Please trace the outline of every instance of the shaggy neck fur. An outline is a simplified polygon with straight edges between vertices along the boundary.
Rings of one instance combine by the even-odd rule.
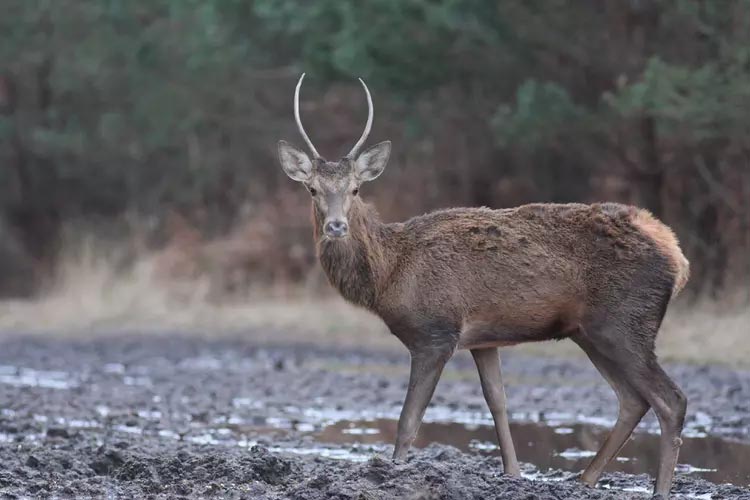
[[[390,230],[385,224],[381,223],[375,208],[357,198],[353,203],[348,215],[349,235],[342,239],[330,239],[324,236],[322,228],[324,217],[313,205],[314,234],[317,244],[317,252],[322,266],[330,282],[346,300],[372,310],[376,309],[378,298],[392,266],[391,253],[387,246]]]

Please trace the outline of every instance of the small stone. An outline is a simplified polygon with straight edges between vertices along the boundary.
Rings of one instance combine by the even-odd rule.
[[[70,437],[70,434],[67,429],[60,427],[49,427],[46,433],[47,437],[60,438],[64,438],[66,439]]]

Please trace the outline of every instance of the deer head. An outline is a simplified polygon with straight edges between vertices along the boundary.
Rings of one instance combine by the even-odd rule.
[[[360,80],[367,96],[368,108],[368,117],[364,131],[358,141],[347,155],[335,162],[328,161],[319,154],[305,131],[300,118],[299,103],[299,93],[305,74],[302,74],[295,89],[294,104],[295,119],[300,133],[312,154],[312,160],[305,152],[282,140],[278,144],[280,162],[284,171],[291,179],[303,183],[311,194],[313,202],[323,221],[324,236],[331,239],[346,237],[349,233],[348,214],[354,200],[358,195],[360,184],[375,179],[382,173],[387,163],[391,149],[390,141],[381,142],[358,154],[370,133],[374,113],[371,95],[364,81]]]

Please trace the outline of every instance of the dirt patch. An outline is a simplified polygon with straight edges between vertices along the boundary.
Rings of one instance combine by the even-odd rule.
[[[347,351],[295,346],[267,348],[246,340],[202,340],[174,335],[144,337],[136,336],[89,340],[5,339],[0,357],[0,476],[0,494],[11,497],[173,498],[177,497],[282,498],[647,498],[652,482],[646,474],[607,473],[597,489],[585,488],[575,480],[575,473],[524,465],[524,480],[502,476],[499,459],[476,450],[461,451],[425,434],[425,449],[416,449],[405,464],[390,461],[391,437],[384,435],[359,443],[326,442],[321,432],[343,420],[389,420],[397,416],[406,386],[407,356],[384,352]],[[616,415],[616,400],[594,369],[579,362],[509,354],[504,365],[513,421],[520,422],[608,424]],[[690,397],[687,432],[695,439],[706,436],[747,442],[750,425],[750,373],[723,368],[673,365],[666,367]],[[459,355],[450,365],[426,416],[428,422],[457,422],[475,427],[489,424],[489,418],[470,359]],[[727,498],[750,498],[750,491],[742,484],[716,486],[680,468],[673,491],[691,496],[712,494]],[[641,426],[641,432],[654,430],[657,425],[651,416]]]

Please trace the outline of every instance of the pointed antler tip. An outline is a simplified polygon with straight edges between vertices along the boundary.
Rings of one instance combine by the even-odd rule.
[[[294,102],[294,108],[295,120],[297,124],[299,132],[309,148],[315,158],[320,158],[319,154],[306,133],[302,124],[300,114],[299,95],[302,82],[305,76],[305,73],[302,73],[298,82],[295,89]]]
[[[347,155],[348,158],[354,158],[366,140],[370,132],[374,115],[372,99],[370,92],[366,84],[362,78],[359,78],[366,94],[368,107],[368,117],[364,132],[358,141]]]

